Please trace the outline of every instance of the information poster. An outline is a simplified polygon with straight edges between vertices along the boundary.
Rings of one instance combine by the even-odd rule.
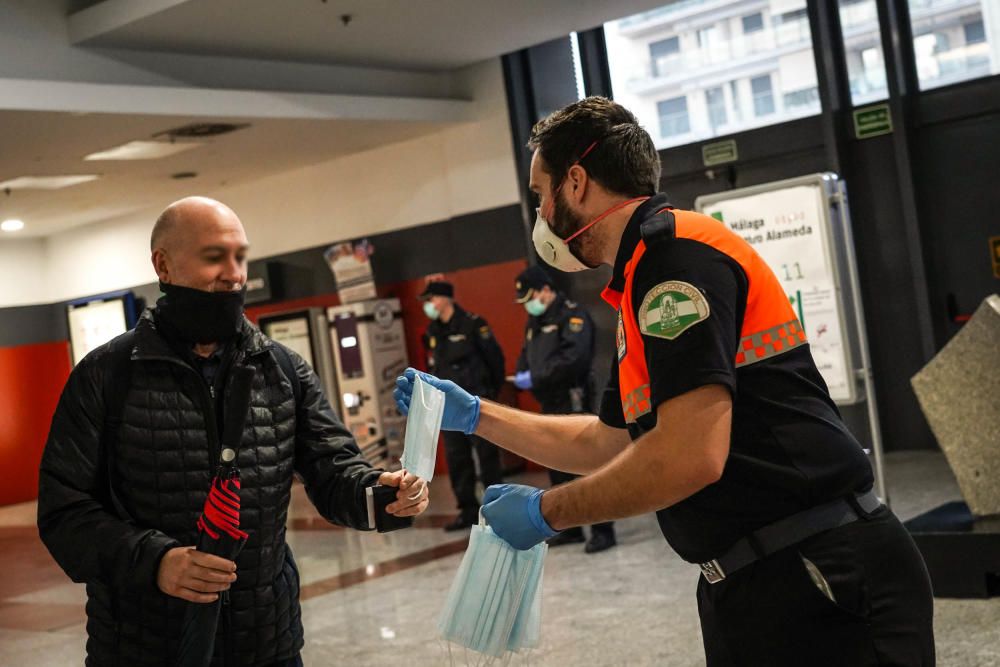
[[[806,332],[813,357],[830,390],[831,398],[840,403],[854,402],[856,396],[845,325],[828,225],[826,196],[820,185],[801,185],[733,198],[699,204],[703,212],[721,221],[751,244],[769,265],[780,281]]]
[[[340,301],[346,304],[373,299],[377,297],[370,258],[374,251],[372,244],[366,238],[357,241],[339,243],[329,247],[325,252],[324,256],[334,276]]]
[[[84,305],[68,307],[68,322],[70,333],[70,339],[74,366],[91,351],[127,331],[124,302],[118,298],[107,301],[95,301]]]

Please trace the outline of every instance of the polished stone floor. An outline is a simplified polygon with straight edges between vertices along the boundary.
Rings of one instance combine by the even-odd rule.
[[[465,535],[443,532],[440,527],[451,518],[452,499],[445,478],[433,482],[433,506],[414,529],[381,535],[332,528],[316,516],[300,488],[296,490],[288,533],[302,573],[306,665],[476,665],[475,656],[450,649],[436,637],[435,622],[465,547]],[[551,549],[545,568],[541,646],[525,656],[517,655],[511,664],[554,665],[628,665],[695,666],[704,664],[694,596],[698,573],[671,552],[660,536],[654,518],[647,516],[618,523],[619,546],[601,554],[585,555],[580,544]],[[34,503],[0,508],[0,666],[82,665],[84,650],[83,587],[71,583],[49,558],[34,530]],[[985,601],[937,600],[935,621],[939,666],[1000,666],[1000,598]],[[893,507],[903,520],[960,496],[953,478],[939,453],[914,452],[888,455],[886,475]],[[529,474],[527,481],[541,484],[544,478]]]

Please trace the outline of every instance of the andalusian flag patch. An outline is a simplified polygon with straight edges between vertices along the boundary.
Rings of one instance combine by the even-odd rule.
[[[643,334],[651,336],[674,340],[686,330],[709,317],[710,311],[709,305],[703,293],[689,283],[678,281],[667,281],[652,288],[645,296],[638,312],[640,329]]]

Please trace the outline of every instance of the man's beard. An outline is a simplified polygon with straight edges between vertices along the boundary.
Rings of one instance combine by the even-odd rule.
[[[578,213],[569,208],[562,198],[556,196],[552,215],[553,219],[550,223],[553,232],[564,240],[577,232],[587,223]],[[571,240],[567,245],[569,250],[578,260],[591,269],[598,268],[600,261],[594,261],[590,258],[598,253],[593,252],[593,241],[589,230]]]

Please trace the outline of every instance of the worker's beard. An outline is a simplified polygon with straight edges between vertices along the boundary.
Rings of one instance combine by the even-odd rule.
[[[554,201],[553,214],[550,222],[553,233],[565,240],[584,227],[587,223],[580,214],[571,209],[561,196],[557,196]],[[599,257],[593,236],[593,228],[590,228],[566,243],[570,253],[588,268],[595,269],[600,265]]]

